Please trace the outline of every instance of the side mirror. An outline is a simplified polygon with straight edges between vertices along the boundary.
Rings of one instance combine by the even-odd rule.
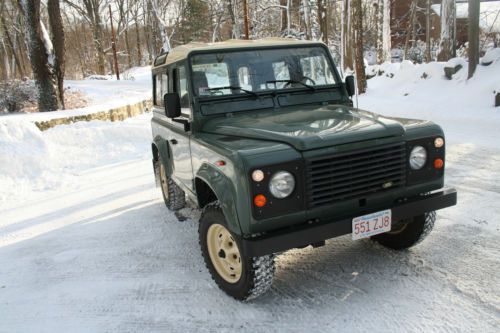
[[[181,111],[180,98],[178,94],[179,93],[168,93],[164,95],[164,103],[166,116],[169,118],[176,118],[180,116],[181,115]]]
[[[346,89],[349,96],[350,97],[352,97],[355,93],[355,83],[354,76],[350,75],[345,78]]]

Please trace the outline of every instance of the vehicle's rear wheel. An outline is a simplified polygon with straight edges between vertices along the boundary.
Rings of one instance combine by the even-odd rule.
[[[170,210],[178,210],[184,208],[186,203],[185,200],[185,193],[171,178],[167,176],[164,165],[161,161],[158,160],[160,172],[160,182],[163,198],[166,205]]]
[[[432,211],[406,220],[399,224],[396,224],[391,231],[371,237],[376,241],[382,245],[395,250],[400,250],[409,248],[421,242],[432,230],[436,219],[436,213]]]
[[[199,231],[199,241],[203,257],[206,265],[213,279],[220,288],[229,295],[239,300],[249,300],[257,297],[263,294],[271,287],[274,275],[275,268],[274,261],[274,255],[268,255],[260,257],[246,257],[241,251],[241,243],[238,237],[232,234],[226,227],[226,220],[218,201],[206,205],[200,218]]]

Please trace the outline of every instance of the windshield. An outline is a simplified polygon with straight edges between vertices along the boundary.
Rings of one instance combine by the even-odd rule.
[[[322,47],[305,47],[301,48],[292,48],[227,52],[195,55],[191,57],[193,88],[196,95],[202,97],[241,94],[251,92],[255,93],[266,91],[284,90],[293,88],[314,89],[322,86],[336,84],[335,76],[325,51]]]

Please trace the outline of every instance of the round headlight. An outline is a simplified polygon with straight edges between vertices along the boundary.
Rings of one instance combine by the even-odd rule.
[[[293,191],[295,187],[295,180],[292,174],[286,171],[279,171],[272,176],[269,183],[269,189],[271,193],[274,197],[279,198],[279,199],[288,197]]]
[[[426,163],[427,157],[427,153],[424,147],[420,146],[415,146],[410,153],[409,162],[411,169],[416,170],[418,170],[422,168]]]

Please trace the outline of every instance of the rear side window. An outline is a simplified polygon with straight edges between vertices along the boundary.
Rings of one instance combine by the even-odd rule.
[[[165,73],[161,73],[163,74],[159,74],[155,75],[154,80],[154,88],[155,92],[154,97],[154,104],[158,106],[164,106],[163,97],[168,91],[168,75]]]

